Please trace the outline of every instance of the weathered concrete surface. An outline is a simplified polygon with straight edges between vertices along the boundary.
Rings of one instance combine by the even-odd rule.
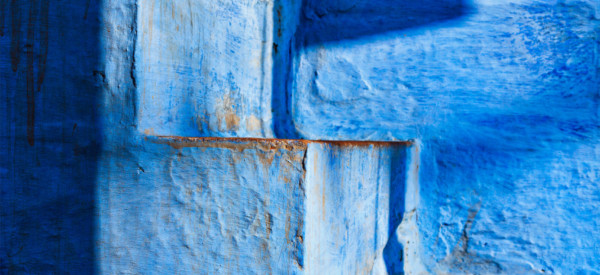
[[[304,158],[307,144],[295,141],[283,142],[278,141],[195,140],[159,138],[143,142],[141,147],[126,148],[121,157],[112,159],[105,167],[107,176],[104,180],[100,194],[100,262],[103,273],[216,274],[228,273],[235,274],[297,273],[302,270],[304,207]]]
[[[353,142],[333,142],[329,143],[309,143],[306,159],[306,232],[305,269],[311,274],[383,274],[387,271],[403,271],[403,259],[402,250],[396,251],[389,248],[405,245],[392,236],[402,220],[404,213],[412,210],[414,198],[410,197],[406,203],[405,198],[418,187],[413,176],[417,172],[413,162],[419,160],[414,158],[414,151],[408,149],[402,143],[376,144]]]
[[[420,188],[421,206],[417,212],[424,264],[430,272],[483,274],[488,273],[522,274],[531,273],[598,274],[600,263],[600,227],[598,223],[600,196],[600,73],[600,1],[464,1],[462,9],[455,9],[449,17],[439,11],[437,4],[451,1],[376,1],[315,1],[313,6],[325,5],[306,27],[300,26],[299,33],[305,32],[294,55],[291,107],[293,131],[300,138],[395,140],[418,138],[422,143]],[[393,8],[381,9],[377,5],[392,7],[396,5],[409,5],[413,13],[406,14]],[[351,23],[353,27],[338,32],[336,19]],[[380,26],[378,22],[389,22],[397,27]]]
[[[283,134],[289,123],[287,90],[291,71],[291,54],[295,34],[301,15],[301,1],[265,1],[261,0],[227,1],[181,1],[139,0],[137,4],[137,31],[135,46],[135,69],[132,73],[137,85],[137,106],[138,130],[144,133],[157,135],[237,137],[263,137],[272,138]]]
[[[275,9],[273,1],[250,0],[238,1],[178,1],[142,0],[137,3],[138,12],[135,73],[138,84],[139,105],[138,109],[139,129],[144,132],[161,135],[200,136],[266,137],[273,137],[271,117],[271,94],[273,63],[273,21]]]
[[[380,269],[385,270],[383,250],[389,239],[394,243],[397,239],[389,238],[402,219],[404,208],[405,185],[411,152],[408,143],[320,142],[293,140],[194,138],[160,138],[147,138],[137,147],[129,147],[102,166],[101,174],[108,175],[100,183],[99,263],[102,273],[181,273],[285,274],[292,273],[321,274],[325,272],[367,274],[374,269],[376,260],[380,261]],[[388,263],[401,261],[400,256],[386,259]]]
[[[420,180],[420,188],[406,190],[405,211],[402,222],[383,249],[384,261],[375,258],[374,270],[405,271],[409,273],[580,273],[599,274],[600,244],[598,218],[600,163],[599,106],[598,1],[536,1],[532,0],[414,1],[387,0],[369,1],[195,1],[75,0],[71,1],[0,1],[0,138],[1,223],[0,266],[3,273],[70,273],[119,272],[105,263],[114,263],[125,270],[176,269],[172,262],[189,263],[182,268],[191,268],[191,251],[178,258],[147,257],[140,249],[197,242],[196,237],[185,238],[186,227],[166,226],[171,232],[126,220],[164,222],[164,217],[144,215],[144,210],[164,214],[154,199],[177,198],[157,191],[166,186],[147,175],[148,171],[167,178],[157,167],[167,162],[155,153],[183,150],[189,165],[201,166],[202,157],[194,154],[195,148],[174,149],[166,144],[148,143],[141,134],[243,136],[286,137],[320,139],[421,140],[421,171],[406,182]],[[102,242],[111,238],[125,241],[125,233],[134,237],[129,251]],[[174,200],[163,204],[174,210],[165,216],[187,221],[186,214]],[[252,66],[252,57],[269,52],[259,66],[272,64],[270,73]],[[345,159],[354,159],[351,154],[332,148]],[[405,266],[393,261],[402,252]],[[335,247],[335,243],[323,243],[320,249]],[[226,119],[233,109],[238,119]],[[261,172],[245,171],[253,179]],[[120,229],[119,218],[131,231]],[[307,263],[322,264],[303,255]],[[346,203],[343,197],[332,196],[337,202]],[[347,254],[340,259],[348,263],[352,258]],[[237,91],[224,100],[228,90]],[[332,272],[343,269],[331,264]],[[282,248],[283,256],[293,250]],[[158,166],[146,165],[154,159]],[[176,255],[170,247],[166,255]],[[110,208],[122,209],[127,216]]]

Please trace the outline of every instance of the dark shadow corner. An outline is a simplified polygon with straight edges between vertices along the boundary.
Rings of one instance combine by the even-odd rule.
[[[392,154],[391,159],[389,199],[388,241],[383,252],[383,256],[388,274],[404,274],[403,249],[402,244],[397,239],[395,232],[402,221],[405,210],[405,201],[407,170],[407,159],[409,151],[412,148],[407,146],[405,150],[396,151]]]
[[[291,5],[276,0],[274,16],[274,43],[273,93],[272,102],[274,127],[277,138],[302,138],[301,134],[297,132],[294,122],[292,111],[292,98],[293,94],[292,79],[295,69],[293,63],[294,56],[303,49],[315,46],[326,46],[333,43],[340,43],[389,33],[390,36],[398,36],[404,31],[436,25],[436,29],[467,15],[470,11],[469,5],[463,0],[423,0],[419,1],[401,0],[303,0],[299,11],[298,26],[287,23],[285,18],[290,16],[281,5]]]
[[[468,6],[463,0],[423,0],[419,1],[401,0],[352,0],[348,1],[338,0],[304,0],[300,27],[297,33],[297,46],[304,47],[360,38],[416,28],[426,27],[431,24],[442,23],[459,18],[467,14]]]
[[[101,0],[69,1],[31,0],[24,1],[4,0],[0,3],[0,95],[3,101],[0,105],[0,192],[0,274],[97,274],[96,238],[97,234],[96,181],[102,134],[99,119],[100,98],[104,74],[101,68],[100,13]]]

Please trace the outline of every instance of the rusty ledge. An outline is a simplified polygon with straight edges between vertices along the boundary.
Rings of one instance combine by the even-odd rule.
[[[413,145],[413,141],[369,141],[347,140],[316,140],[294,139],[282,139],[260,138],[234,137],[192,137],[170,136],[147,136],[146,139],[149,138],[155,142],[160,143],[165,143],[177,148],[186,147],[215,147],[208,144],[204,145],[200,145],[199,143],[207,142],[208,143],[225,145],[224,143],[255,143],[266,145],[266,144],[275,145],[279,144],[284,145],[299,145],[301,144],[305,146],[311,143],[329,144],[339,146],[387,146],[398,145],[409,146]]]

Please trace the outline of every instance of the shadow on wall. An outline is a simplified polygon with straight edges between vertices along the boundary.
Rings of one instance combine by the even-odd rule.
[[[101,149],[100,137],[101,131],[98,120],[99,98],[104,74],[99,67],[100,25],[99,0],[77,1],[53,1],[43,0],[13,1],[3,0],[0,4],[0,105],[0,128],[2,132],[0,139],[0,202],[0,274],[43,274],[47,273],[74,274],[90,274],[96,271],[94,246],[96,231],[95,186],[99,154]]]
[[[281,36],[281,29],[285,32],[293,32],[287,46],[277,44],[273,54],[277,55],[282,51],[283,57],[275,58],[274,65],[272,108],[275,133],[278,138],[302,138],[301,134],[295,129],[292,112],[292,102],[293,90],[291,80],[294,71],[293,64],[294,56],[301,54],[302,49],[365,38],[371,36],[387,34],[391,37],[400,35],[402,31],[457,19],[468,14],[468,5],[462,0],[425,0],[421,1],[399,0],[303,0],[299,24],[295,29],[287,30],[281,25],[275,35]],[[274,22],[281,24],[280,12],[275,12]]]
[[[383,257],[388,274],[403,274],[404,270],[403,248],[401,243],[395,238],[395,232],[402,221],[405,210],[405,198],[407,174],[407,158],[408,160],[407,151],[403,151],[401,152],[395,152],[391,157],[391,168],[389,192],[390,195],[389,200],[388,237],[389,239],[383,251]]]
[[[298,27],[286,30],[281,21],[281,7],[275,14],[274,22],[279,23],[275,36],[286,36],[281,32],[292,32],[289,36],[289,41],[279,42],[274,45],[273,94],[272,100],[274,129],[277,138],[305,138],[296,130],[292,110],[294,89],[292,85],[292,79],[296,70],[294,60],[306,49],[319,47],[382,35],[399,36],[404,31],[458,19],[468,14],[468,5],[462,0],[426,0],[420,1],[398,0],[303,0]],[[390,182],[390,206],[389,233],[390,239],[384,250],[384,259],[387,271],[391,274],[403,274],[403,246],[393,236],[403,217],[404,210],[405,174],[405,167],[399,164],[403,156],[394,156],[392,163],[395,176]]]
[[[462,0],[424,0],[420,1],[398,0],[303,0],[301,24],[298,33],[297,41],[302,47],[359,38],[391,32],[420,27],[429,24],[455,19],[466,13],[466,7]]]

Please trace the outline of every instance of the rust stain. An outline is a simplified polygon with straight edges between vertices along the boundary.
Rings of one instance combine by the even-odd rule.
[[[154,13],[156,1],[152,1],[152,3],[150,9],[146,18],[148,18],[148,44],[149,46],[152,45],[153,35],[153,28],[154,24],[153,21],[154,17]]]
[[[232,97],[232,94],[238,94],[233,91],[228,91],[223,98],[219,100],[217,110],[217,127],[218,131],[235,130],[239,129],[240,119],[237,114],[239,113],[235,108],[236,99]],[[225,121],[225,125],[222,124],[223,120]]]
[[[225,119],[227,129],[238,129],[239,127],[240,118],[234,113],[231,112],[231,113],[226,114]]]
[[[153,135],[154,131],[154,130],[153,128],[149,128],[144,130],[144,134],[149,135]]]
[[[316,140],[294,139],[282,139],[260,138],[234,137],[192,137],[170,136],[164,136],[159,135],[155,136],[150,136],[146,137],[149,138],[157,143],[165,143],[177,148],[190,147],[218,147],[206,143],[214,143],[223,144],[223,147],[230,147],[224,144],[233,143],[256,143],[264,145],[271,145],[270,150],[279,147],[289,146],[287,149],[293,149],[302,144],[307,145],[312,143],[317,144],[328,144],[336,146],[351,147],[363,147],[374,146],[378,147],[395,146],[409,146],[414,143],[411,141],[356,141],[334,140]],[[256,148],[255,145],[250,148]]]
[[[267,241],[266,240],[262,240],[260,245],[260,249],[263,255],[261,255],[261,258],[265,260],[264,261],[268,270],[268,274],[272,274],[271,265],[270,263],[271,259],[269,251],[269,245]]]
[[[40,18],[40,59],[38,63],[38,93],[41,89],[41,87],[44,80],[48,54],[49,42],[49,1],[42,1],[41,5]],[[86,9],[86,13],[89,6],[89,0]]]
[[[296,238],[301,245],[303,242],[303,235],[302,237],[303,231],[303,221],[302,219],[298,219],[298,227],[296,233]]]
[[[26,49],[26,87],[27,109],[27,140],[30,146],[34,146],[35,130],[35,99],[34,76],[34,40],[35,36],[34,23],[34,17],[35,13],[34,8],[38,5],[32,4],[29,11],[29,17],[27,29],[27,44],[25,45]]]
[[[11,42],[10,49],[11,63],[13,72],[17,71],[20,60],[20,52],[21,30],[21,10],[19,6],[18,0],[11,0]]]
[[[258,151],[259,161],[264,165],[265,171],[263,172],[268,173],[268,171],[271,166],[275,156],[277,154],[278,148],[274,147],[270,147],[268,151]]]
[[[296,150],[306,150],[306,144],[300,141],[290,140],[265,139],[255,138],[229,138],[207,137],[202,137],[196,138],[190,137],[157,136],[153,137],[147,137],[151,142],[162,144],[166,144],[176,149],[192,147],[205,148],[223,148],[241,151],[248,149],[257,149],[266,151],[280,148],[284,148],[285,145],[290,145],[289,149]]]
[[[5,9],[7,5],[8,1],[4,0],[0,1],[0,37],[3,36],[4,36],[4,20],[6,17],[6,11]]]
[[[87,18],[89,10],[91,0],[87,0],[85,9],[84,14],[84,15],[83,19],[86,20],[87,20]],[[47,2],[49,1],[44,1]]]
[[[285,230],[284,228],[285,234],[285,238],[288,244],[292,241],[289,238],[289,233],[291,226],[291,216],[289,211],[289,207],[287,207],[286,212],[286,217]]]
[[[266,239],[269,239],[272,232],[272,228],[273,216],[267,212],[266,211],[264,215],[265,217],[266,235]]]
[[[282,35],[282,27],[281,29],[282,23],[282,19],[281,6],[278,6],[277,11],[277,16],[278,28],[277,33],[278,37],[281,37]],[[274,52],[277,53],[277,52],[278,51]]]

